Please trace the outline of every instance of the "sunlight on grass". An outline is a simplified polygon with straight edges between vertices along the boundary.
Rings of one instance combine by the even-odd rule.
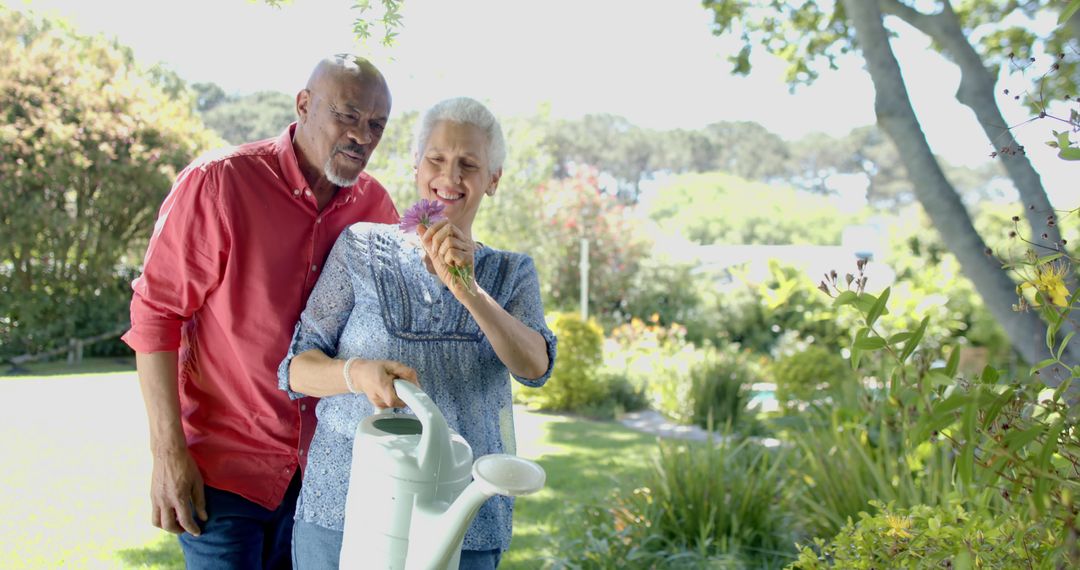
[[[0,500],[5,516],[0,518],[0,568],[11,570],[50,568],[183,568],[183,559],[175,537],[150,526],[148,497],[150,460],[145,414],[134,372],[99,376],[89,383],[84,376],[0,381],[5,399],[14,403],[0,419],[0,439],[11,462],[8,469],[0,470]],[[519,454],[538,461],[547,472],[547,485],[541,492],[516,501],[514,542],[501,567],[511,569],[539,569],[550,552],[549,537],[577,505],[605,499],[616,486],[639,482],[656,447],[655,437],[630,430],[614,422],[600,422],[517,410]]]
[[[527,442],[518,437],[521,448],[536,448],[544,450],[542,454],[529,457],[540,463],[547,473],[547,486],[535,495],[519,498],[515,505],[513,542],[500,567],[508,570],[540,568],[545,558],[557,554],[549,550],[548,538],[576,506],[605,499],[615,487],[640,481],[656,448],[656,438],[624,427],[616,423],[576,419],[544,423],[536,440]]]

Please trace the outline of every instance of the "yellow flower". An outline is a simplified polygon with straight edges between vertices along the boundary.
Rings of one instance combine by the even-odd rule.
[[[911,526],[911,521],[906,517],[890,514],[886,516],[886,523],[889,528],[886,532],[886,535],[901,538],[912,538],[912,534],[907,531]]]
[[[1035,278],[1021,284],[1019,288],[1022,292],[1025,289],[1034,289],[1039,292],[1054,305],[1061,307],[1067,306],[1070,293],[1064,284],[1064,280],[1069,271],[1068,265],[1064,263],[1050,262],[1035,266]]]

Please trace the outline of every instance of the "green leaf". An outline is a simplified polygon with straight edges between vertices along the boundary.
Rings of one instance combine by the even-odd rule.
[[[927,440],[934,431],[939,431],[955,422],[955,411],[971,402],[969,394],[962,392],[955,392],[946,398],[935,403],[928,414],[919,422],[914,437],[921,442]]]
[[[1045,473],[1050,470],[1050,462],[1054,453],[1058,447],[1058,438],[1064,427],[1064,417],[1055,422],[1049,429],[1047,433],[1047,438],[1042,447],[1037,458],[1037,467]],[[1033,499],[1040,514],[1044,512],[1046,505],[1046,497],[1048,490],[1050,481],[1050,477],[1037,477],[1034,488]]]
[[[910,338],[914,334],[909,331],[905,331],[893,335],[889,337],[887,342],[891,345],[902,342]]]
[[[1068,343],[1075,334],[1076,331],[1070,331],[1062,341],[1060,344],[1056,354],[1057,359],[1060,360],[1063,353]]]
[[[854,347],[863,350],[876,350],[885,346],[885,340],[877,336],[873,337],[865,337],[855,340]]]
[[[1002,409],[1015,397],[1011,390],[1007,390],[1007,391],[997,396],[985,413],[983,417],[982,426],[984,429],[989,427],[996,419]]]
[[[872,327],[878,318],[883,314],[886,309],[886,303],[890,295],[890,288],[886,287],[882,292],[880,296],[872,306],[867,316],[867,325]]]
[[[973,478],[974,452],[975,446],[975,423],[977,406],[970,405],[965,408],[962,418],[962,430],[964,437],[964,443],[960,451],[960,455],[957,461],[957,472],[960,480],[966,485],[970,485]]]
[[[1025,429],[1018,429],[1010,431],[1002,440],[1002,445],[1008,449],[1015,451],[1024,448],[1038,437],[1042,431],[1042,427],[1038,425]]]
[[[911,339],[906,342],[900,356],[901,362],[905,361],[914,351],[923,337],[925,333],[929,320],[929,317],[924,317],[919,326],[916,330]]]
[[[858,297],[857,293],[850,291],[844,291],[839,293],[833,301],[833,308],[850,304],[854,304]]]
[[[875,295],[868,293],[863,293],[858,295],[854,303],[857,309],[865,315],[869,314],[877,300]]]
[[[1062,257],[1063,253],[1060,252],[1041,257],[1036,261],[1036,264],[1041,265],[1049,263]]]
[[[1040,370],[1057,362],[1057,359],[1053,358],[1049,358],[1042,361],[1031,367],[1029,374],[1030,376],[1034,376],[1036,371]]]
[[[954,345],[943,373],[950,377],[955,377],[958,369],[961,347],[958,345]]]
[[[1055,389],[1054,394],[1054,401],[1060,401],[1062,397],[1068,390],[1074,378],[1068,378],[1067,378]],[[1073,370],[1073,372],[1075,378],[1076,370]]]
[[[980,382],[983,384],[993,384],[997,382],[999,375],[997,369],[989,365],[986,365],[983,370],[980,376]]]
[[[958,552],[953,561],[953,567],[957,570],[971,570],[973,566],[970,552],[965,549]]]
[[[1058,24],[1061,25],[1065,23],[1070,18],[1080,9],[1080,0],[1072,0],[1072,2],[1065,7],[1059,17]]]

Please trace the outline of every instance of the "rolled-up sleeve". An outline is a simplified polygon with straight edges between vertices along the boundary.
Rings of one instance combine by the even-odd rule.
[[[315,285],[297,324],[287,354],[278,367],[278,387],[288,393],[291,399],[298,399],[306,396],[290,389],[289,368],[294,356],[316,348],[331,358],[336,357],[339,340],[352,312],[355,302],[355,297],[349,258],[359,254],[359,241],[352,231],[346,228],[336,241],[326,261],[323,272]]]
[[[546,383],[551,374],[555,361],[557,349],[557,339],[546,324],[542,300],[540,293],[538,276],[534,263],[530,257],[523,255],[520,259],[515,275],[513,293],[505,308],[507,312],[516,318],[528,327],[541,334],[546,344],[548,363],[547,369],[541,377],[533,379],[525,378],[511,374],[515,379],[524,385],[532,387],[539,387]]]
[[[135,351],[143,353],[177,350],[180,346],[182,324],[202,307],[208,295],[220,284],[230,246],[230,236],[213,173],[197,166],[192,166],[181,173],[162,206],[144,258],[143,273],[132,282],[133,295],[130,307],[131,328],[121,339]]]

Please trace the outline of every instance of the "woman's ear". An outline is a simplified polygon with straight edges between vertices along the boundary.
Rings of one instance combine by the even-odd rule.
[[[492,174],[492,178],[491,183],[489,187],[485,193],[489,196],[494,196],[496,192],[498,185],[500,179],[502,174],[502,168],[496,172]]]

